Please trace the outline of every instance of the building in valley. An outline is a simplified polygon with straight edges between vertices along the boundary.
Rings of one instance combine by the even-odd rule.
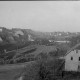
[[[80,71],[80,43],[76,45],[69,50],[64,57],[65,61],[65,71]]]

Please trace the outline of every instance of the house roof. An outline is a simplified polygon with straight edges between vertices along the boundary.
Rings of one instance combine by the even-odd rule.
[[[73,50],[79,46],[80,46],[80,43],[77,44],[73,47],[67,51],[67,53],[63,56],[65,56],[71,52]]]

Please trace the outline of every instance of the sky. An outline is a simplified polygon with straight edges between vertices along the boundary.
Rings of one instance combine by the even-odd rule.
[[[0,26],[2,27],[11,28],[9,29],[14,28],[19,28],[30,29],[40,31],[47,32],[60,31],[79,32],[80,32],[80,1],[0,1]]]

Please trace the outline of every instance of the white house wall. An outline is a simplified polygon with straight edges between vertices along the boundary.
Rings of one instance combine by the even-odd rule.
[[[80,71],[80,61],[78,59],[78,71]],[[79,52],[78,57],[80,57],[80,50],[77,52]]]
[[[71,51],[65,58],[65,70],[68,71],[78,71],[79,59],[80,53],[80,49],[77,54],[75,49],[74,51]],[[73,60],[71,60],[71,57],[73,57]]]

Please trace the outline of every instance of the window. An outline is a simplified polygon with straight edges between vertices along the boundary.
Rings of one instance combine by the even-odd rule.
[[[79,56],[79,60],[80,62],[80,58]]]
[[[73,57],[71,57],[71,60],[73,60]]]

